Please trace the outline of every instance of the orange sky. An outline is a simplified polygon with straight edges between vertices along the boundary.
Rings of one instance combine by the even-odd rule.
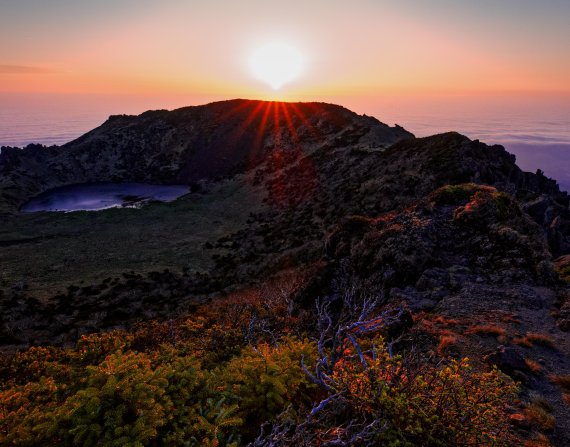
[[[540,93],[570,92],[570,2],[566,0],[515,0],[464,2],[450,0],[354,1],[242,1],[238,2],[175,0],[104,0],[97,2],[74,0],[4,0],[0,7],[0,92],[48,92],[113,94],[192,95],[207,98],[235,97],[293,99],[394,94],[474,94],[494,92],[529,92]],[[257,47],[275,39],[296,47],[306,59],[304,74],[276,93],[268,86],[253,77],[248,66],[248,58]]]

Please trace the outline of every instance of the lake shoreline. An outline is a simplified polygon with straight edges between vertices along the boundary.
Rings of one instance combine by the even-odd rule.
[[[113,208],[138,208],[153,201],[170,202],[190,192],[190,188],[186,185],[163,185],[138,183],[91,182],[64,186],[48,190],[35,197],[20,207],[20,212],[26,213],[43,212],[66,212],[89,211],[100,211]]]

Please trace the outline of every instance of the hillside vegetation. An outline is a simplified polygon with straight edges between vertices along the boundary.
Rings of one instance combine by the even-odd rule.
[[[0,260],[3,266],[0,279],[0,444],[37,445],[392,446],[564,446],[570,444],[570,287],[567,274],[570,233],[569,196],[541,173],[523,173],[502,146],[488,146],[453,132],[419,139],[400,129],[328,104],[287,104],[237,100],[178,110],[149,112],[137,117],[113,117],[102,126],[64,147],[3,150],[0,159]],[[20,214],[17,208],[32,195],[55,186],[93,180],[183,182],[193,185],[191,193],[173,202],[97,212]]]

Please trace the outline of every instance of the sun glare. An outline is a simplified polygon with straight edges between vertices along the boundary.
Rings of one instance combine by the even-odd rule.
[[[303,57],[297,49],[286,44],[278,43],[271,43],[257,49],[253,54],[250,60],[251,69],[256,78],[265,82],[271,86],[274,90],[278,90],[285,84],[295,79],[302,73],[304,62]]]

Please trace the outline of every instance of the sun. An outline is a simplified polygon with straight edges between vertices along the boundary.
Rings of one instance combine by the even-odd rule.
[[[304,59],[301,53],[295,48],[289,45],[282,43],[269,43],[257,49],[252,55],[250,61],[250,67],[253,73],[256,78],[269,84],[274,90],[278,90],[285,84],[294,80],[302,73],[304,66]]]

